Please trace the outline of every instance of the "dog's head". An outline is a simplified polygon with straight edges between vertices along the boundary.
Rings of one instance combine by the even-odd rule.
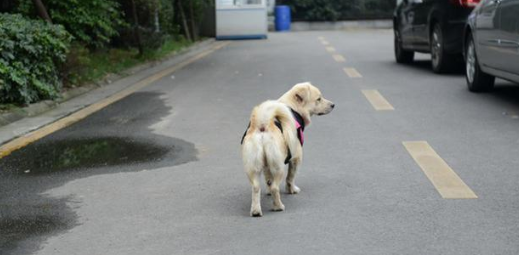
[[[327,114],[331,112],[335,106],[334,103],[324,98],[321,93],[319,89],[308,82],[297,84],[280,98],[280,101],[284,102],[302,115],[305,119],[305,121],[310,122],[309,117],[313,115],[323,115]]]

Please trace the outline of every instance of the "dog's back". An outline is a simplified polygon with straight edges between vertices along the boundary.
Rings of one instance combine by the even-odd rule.
[[[242,155],[246,171],[262,172],[263,168],[272,166],[274,167],[283,166],[287,153],[287,149],[296,152],[299,141],[295,134],[295,123],[289,108],[285,105],[276,101],[267,101],[254,108],[250,120],[250,126],[245,135],[242,148]],[[276,126],[276,120],[280,123],[281,129]]]

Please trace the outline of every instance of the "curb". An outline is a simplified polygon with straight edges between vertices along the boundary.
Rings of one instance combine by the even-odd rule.
[[[161,59],[140,64],[125,70],[117,74],[110,73],[98,81],[64,91],[61,93],[61,97],[55,100],[46,100],[38,102],[22,108],[15,109],[10,112],[0,114],[0,127],[2,127],[28,117],[36,116],[56,108],[62,103],[101,87],[107,86],[126,77],[156,66],[162,64],[162,63],[180,56],[189,52],[197,50],[215,42],[215,40],[211,38],[200,42],[197,42],[190,46],[171,53]]]

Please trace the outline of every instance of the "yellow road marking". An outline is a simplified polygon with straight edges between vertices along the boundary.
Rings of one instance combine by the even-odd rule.
[[[341,55],[338,54],[334,54],[333,57],[336,62],[345,62],[345,58]]]
[[[477,196],[435,151],[426,141],[411,141],[407,142],[403,142],[403,144],[407,150],[429,179],[443,198],[448,199],[466,199],[477,198]]]
[[[322,36],[319,36],[318,39],[320,40],[324,40],[326,39]]]
[[[83,119],[92,114],[117,101],[133,93],[138,90],[143,88],[164,77],[200,59],[229,44],[230,42],[217,43],[218,44],[207,50],[185,61],[166,69],[156,73],[113,95],[78,111],[70,115],[48,125],[17,138],[14,139],[0,147],[0,159],[8,155],[14,151],[23,147],[46,136]]]
[[[324,48],[326,49],[326,50],[331,53],[331,52],[335,52],[337,50],[335,48],[331,46],[328,46]]]
[[[375,110],[379,111],[386,110],[394,110],[393,106],[377,91],[379,90],[361,90],[364,95],[375,109]]]
[[[351,78],[360,78],[363,76],[354,68],[345,68],[343,69],[346,74]]]
[[[320,42],[324,45],[328,45],[331,43],[327,42],[329,41],[323,40]]]

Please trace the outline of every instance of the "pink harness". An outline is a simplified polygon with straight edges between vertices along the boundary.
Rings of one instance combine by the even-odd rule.
[[[302,146],[304,143],[304,137],[303,128],[300,127],[302,127],[300,123],[298,122],[297,118],[295,118],[295,122],[296,128],[298,132],[298,137]]]

